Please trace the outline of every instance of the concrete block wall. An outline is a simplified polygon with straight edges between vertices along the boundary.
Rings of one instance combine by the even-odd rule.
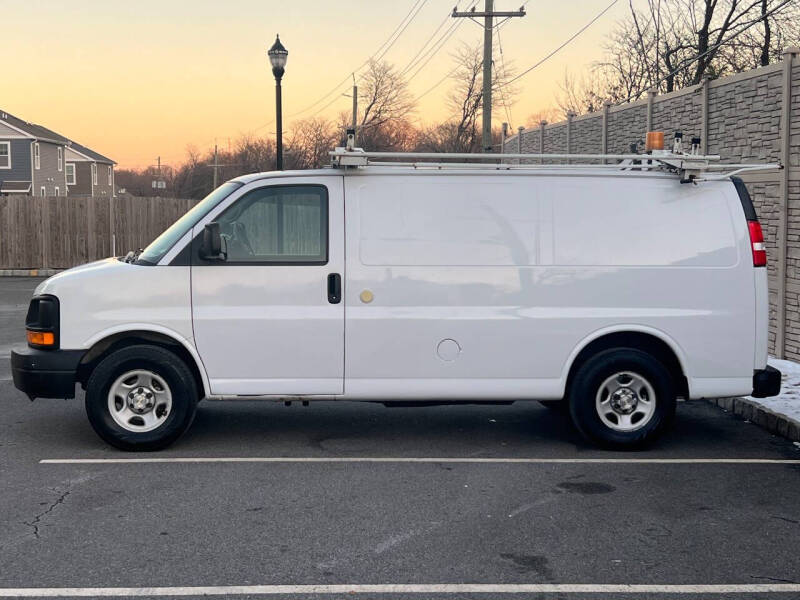
[[[770,302],[769,335],[770,353],[800,361],[800,51],[790,48],[782,62],[717,80],[707,80],[700,84],[661,96],[654,96],[624,105],[608,107],[606,115],[601,111],[545,126],[544,131],[544,153],[602,153],[605,134],[607,153],[628,153],[632,143],[638,143],[641,150],[647,129],[664,131],[667,144],[671,144],[674,131],[681,131],[686,145],[696,136],[701,138],[706,154],[718,154],[729,162],[779,162],[787,166],[780,172],[742,174],[758,212],[767,243]],[[504,152],[540,153],[540,124],[534,124],[530,128],[507,139]]]
[[[709,90],[708,152],[732,159],[775,162],[780,161],[780,144],[781,96],[783,80],[781,65],[777,64],[731,77],[711,82]]]
[[[603,122],[602,113],[587,116],[577,117],[573,119],[570,141],[571,148],[566,151],[573,153],[603,153],[602,135],[603,127]]]
[[[608,127],[608,153],[629,153],[631,143],[643,143],[647,126],[647,106],[644,100],[639,102],[619,107],[614,107],[609,110]]]
[[[786,318],[785,341],[787,358],[800,355],[800,57],[796,56],[793,62],[791,95],[790,120],[788,136],[788,202],[786,280]]]
[[[665,132],[665,142],[672,142],[674,131],[682,131],[684,144],[690,144],[692,137],[702,137],[702,121],[699,117],[702,113],[702,86],[692,86],[677,94],[654,98],[652,113],[652,130]]]

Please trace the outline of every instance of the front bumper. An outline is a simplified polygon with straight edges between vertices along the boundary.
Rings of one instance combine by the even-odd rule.
[[[36,398],[75,398],[76,375],[79,364],[86,351],[82,350],[40,350],[29,348],[21,348],[11,351],[11,368],[14,385],[32,400]]]
[[[768,364],[765,369],[755,371],[753,378],[753,389],[752,396],[756,398],[765,398],[779,395],[781,388],[781,372]]]

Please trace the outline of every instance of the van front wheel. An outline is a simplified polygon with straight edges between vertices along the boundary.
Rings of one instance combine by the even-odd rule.
[[[570,413],[576,426],[586,438],[603,446],[622,449],[640,447],[655,439],[672,423],[676,407],[676,395],[673,380],[668,371],[657,359],[642,351],[634,349],[611,349],[597,354],[580,367],[571,384],[569,394]]]
[[[95,368],[87,382],[85,406],[90,423],[98,435],[106,442],[123,450],[157,450],[168,446],[187,430],[194,418],[198,396],[197,387],[192,373],[183,361],[173,353],[159,346],[135,345],[116,350],[103,359]]]

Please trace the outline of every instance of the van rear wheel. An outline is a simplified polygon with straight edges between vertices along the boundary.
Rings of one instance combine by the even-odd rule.
[[[188,429],[195,415],[198,393],[194,377],[185,363],[173,353],[159,346],[145,345],[134,345],[117,350],[108,355],[96,366],[87,383],[85,406],[90,423],[98,435],[106,442],[122,450],[135,451],[146,451],[162,449],[175,441]]]
[[[579,368],[571,384],[569,394],[570,413],[576,426],[587,439],[606,447],[624,449],[641,447],[657,438],[672,422],[676,408],[676,394],[673,380],[668,370],[654,357],[640,350],[619,348],[604,351],[591,358]]]

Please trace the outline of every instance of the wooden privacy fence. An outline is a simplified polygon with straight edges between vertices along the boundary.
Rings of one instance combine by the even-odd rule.
[[[144,247],[194,205],[196,201],[191,199],[126,197],[122,198],[0,196],[0,269],[62,269]]]

